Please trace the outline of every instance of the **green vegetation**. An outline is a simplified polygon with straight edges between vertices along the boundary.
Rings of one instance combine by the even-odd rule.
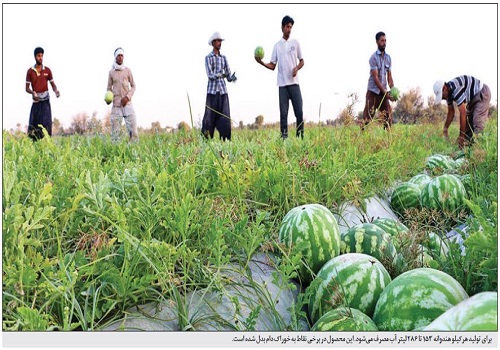
[[[34,144],[27,138],[3,134],[3,179],[2,198],[3,220],[3,330],[95,330],[122,316],[122,312],[137,304],[164,299],[181,300],[187,292],[204,288],[220,288],[219,268],[235,260],[246,262],[257,251],[274,251],[279,257],[279,272],[286,281],[296,276],[297,259],[288,255],[278,243],[279,226],[286,213],[297,205],[319,203],[336,212],[340,203],[347,201],[358,203],[375,194],[386,197],[388,191],[396,182],[408,180],[423,170],[428,156],[437,153],[455,155],[458,151],[454,144],[447,141],[441,136],[441,125],[395,125],[390,133],[373,124],[361,132],[358,126],[308,128],[304,140],[292,138],[282,141],[277,130],[234,130],[232,142],[205,141],[196,130],[143,136],[138,144],[112,144],[107,136],[79,136],[46,138]],[[403,217],[403,223],[415,234],[426,231],[443,233],[462,221],[470,225],[466,256],[462,256],[458,247],[451,245],[448,261],[435,258],[436,267],[457,279],[469,294],[497,290],[497,120],[493,117],[482,137],[466,153],[467,161],[460,171],[471,176],[467,204],[470,211],[458,217],[443,217],[430,210],[416,210]],[[178,317],[183,329],[190,329],[193,320]],[[297,322],[306,297],[300,295],[297,307]],[[179,302],[179,316],[186,315],[185,305]],[[246,329],[252,329],[254,314],[246,322]],[[458,133],[456,125],[450,131],[450,136]],[[298,325],[282,325],[290,330]],[[283,288],[294,287],[286,282]]]

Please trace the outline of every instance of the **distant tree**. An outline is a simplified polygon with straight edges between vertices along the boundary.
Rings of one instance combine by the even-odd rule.
[[[177,129],[182,132],[186,132],[190,131],[191,127],[190,128],[189,124],[184,121],[182,121],[177,125]]]
[[[264,124],[264,116],[262,115],[258,115],[255,119],[255,125],[257,129],[263,128],[262,127]]]
[[[348,95],[348,99],[346,107],[341,111],[337,117],[336,122],[335,124],[346,125],[350,125],[355,122],[355,112],[354,108],[355,106],[359,101],[359,97],[357,93],[353,92]]]
[[[156,121],[151,123],[151,132],[153,133],[157,133],[162,131],[162,129],[161,125],[159,121]]]
[[[108,110],[104,117],[102,124],[102,129],[103,133],[109,134],[111,131],[111,123],[110,118],[111,112],[112,111]]]
[[[395,109],[394,107],[393,118],[394,122],[397,122],[407,124],[415,124],[423,114],[423,108],[424,102],[420,92],[420,88],[411,88],[409,91],[402,94],[397,102]]]
[[[242,120],[240,120],[239,125],[239,129],[245,129],[245,126]]]
[[[85,113],[79,113],[73,117],[73,119],[71,123],[71,129],[73,129],[74,133],[79,134],[84,134],[87,132],[89,121],[89,116]]]
[[[52,134],[55,135],[62,135],[64,132],[64,130],[59,119],[58,118],[54,118],[53,120],[52,129]]]
[[[94,112],[91,118],[89,119],[87,128],[86,133],[91,134],[101,134],[103,133],[103,129],[102,122],[98,117],[97,119],[97,112]]]

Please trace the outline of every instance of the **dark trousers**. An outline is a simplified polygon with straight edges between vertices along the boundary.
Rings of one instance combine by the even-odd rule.
[[[43,138],[44,136],[42,129],[40,125],[47,130],[48,135],[52,136],[52,121],[50,101],[46,100],[44,101],[40,101],[32,104],[29,120],[28,131],[28,136],[35,141]]]
[[[365,107],[363,113],[363,124],[366,125],[372,121],[375,117],[375,113],[378,108],[379,112],[378,121],[384,125],[384,129],[390,128],[392,124],[392,112],[391,107],[389,103],[389,98],[382,93],[376,94],[373,92],[368,90],[366,94],[366,100]]]
[[[205,112],[202,124],[202,134],[207,138],[213,138],[215,129],[217,129],[222,140],[231,140],[231,124],[229,103],[228,94],[218,94],[207,94]]]
[[[279,87],[279,98],[280,116],[280,120],[281,138],[288,138],[288,122],[289,100],[291,100],[295,115],[296,119],[296,137],[300,136],[303,138],[304,131],[303,112],[303,102],[299,85],[298,84],[294,84],[281,87]]]

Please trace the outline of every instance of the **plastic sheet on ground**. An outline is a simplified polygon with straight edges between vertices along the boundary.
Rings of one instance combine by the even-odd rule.
[[[342,234],[350,228],[361,223],[370,222],[378,218],[390,218],[399,221],[398,217],[392,210],[388,201],[377,196],[365,199],[364,204],[365,208],[360,207],[348,202],[343,203],[339,206],[338,211],[335,216],[339,225],[340,231]]]
[[[173,300],[167,300],[163,302],[154,302],[132,308],[126,314],[124,318],[103,328],[104,331],[132,331],[136,330],[145,331],[179,331],[183,330],[206,331],[245,331],[249,330],[262,331],[280,331],[289,329],[293,321],[292,313],[296,303],[299,290],[297,285],[289,286],[290,281],[283,281],[275,272],[273,255],[258,252],[249,262],[247,268],[234,264],[222,268],[219,273],[221,284],[216,288],[199,290],[186,294],[179,305]],[[300,330],[308,330],[307,322],[303,321],[299,325]],[[179,316],[184,317],[179,323]],[[179,308],[186,310],[179,312]]]

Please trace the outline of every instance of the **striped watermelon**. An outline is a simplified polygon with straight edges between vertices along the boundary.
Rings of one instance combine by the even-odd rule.
[[[281,224],[279,231],[279,241],[288,247],[292,248],[292,252],[302,254],[303,262],[316,274],[324,264],[332,258],[339,255],[340,247],[340,229],[334,216],[329,209],[319,204],[306,204],[292,209],[286,214]],[[306,266],[301,266],[298,273],[302,281],[307,283],[311,281],[312,277],[310,272]]]
[[[454,211],[461,208],[463,206],[466,193],[464,186],[457,176],[450,174],[445,174],[435,178],[422,188],[421,199],[422,206],[429,209],[436,209],[446,211]]]
[[[439,154],[435,154],[430,156],[426,159],[426,163],[425,167],[429,170],[432,175],[440,175],[447,172],[452,171],[456,168],[455,164],[454,159],[449,156]]]
[[[422,243],[426,247],[427,247],[432,256],[437,257],[439,256],[441,259],[445,259],[447,257],[449,250],[447,243],[436,233],[432,232],[429,232],[426,237]]]
[[[394,279],[383,291],[378,299],[372,319],[381,331],[406,331],[427,325],[453,306],[469,297],[462,286],[451,276],[441,271],[430,268],[417,268],[403,273]]]
[[[421,189],[425,184],[426,184],[432,180],[432,177],[426,174],[417,174],[409,180],[408,181],[408,182],[416,184],[420,186]]]
[[[368,316],[357,309],[340,306],[338,308],[331,310],[326,313],[315,323],[311,329],[311,331],[345,331],[349,332],[356,331],[376,331],[378,330],[375,324]]]
[[[405,209],[414,208],[420,208],[420,204],[421,190],[420,186],[416,184],[408,182],[402,182],[395,188],[391,196],[391,202],[390,202],[392,209],[399,213],[403,213]]]
[[[316,277],[309,287],[306,293],[310,293],[309,312],[312,321],[315,322],[327,312],[341,305],[356,308],[370,317],[373,313],[374,308],[380,294],[391,281],[390,275],[381,263],[375,258],[365,254],[357,253],[349,253],[337,256],[330,260],[321,268]]]
[[[363,253],[374,257],[384,264],[392,264],[393,260],[397,253],[392,240],[391,236],[379,227],[371,223],[362,223],[352,227],[345,232],[341,234],[341,241],[340,250],[341,254],[350,253]]]
[[[437,264],[437,263],[433,258],[429,251],[429,248],[421,244],[418,244],[418,254],[416,257],[416,261],[418,262],[418,266],[435,268]]]
[[[497,292],[485,291],[464,300],[458,304],[449,309],[424,328],[423,330],[427,331],[498,331],[498,325],[497,321],[498,317],[498,297]]]
[[[466,192],[469,196],[473,194],[473,189],[474,189],[472,180],[472,176],[469,174],[465,174],[459,177],[459,178],[464,186]]]
[[[398,221],[394,219],[390,218],[378,218],[371,223],[379,227],[387,233],[391,235],[393,243],[398,252],[402,246],[407,242],[409,233],[409,229],[405,225]]]

